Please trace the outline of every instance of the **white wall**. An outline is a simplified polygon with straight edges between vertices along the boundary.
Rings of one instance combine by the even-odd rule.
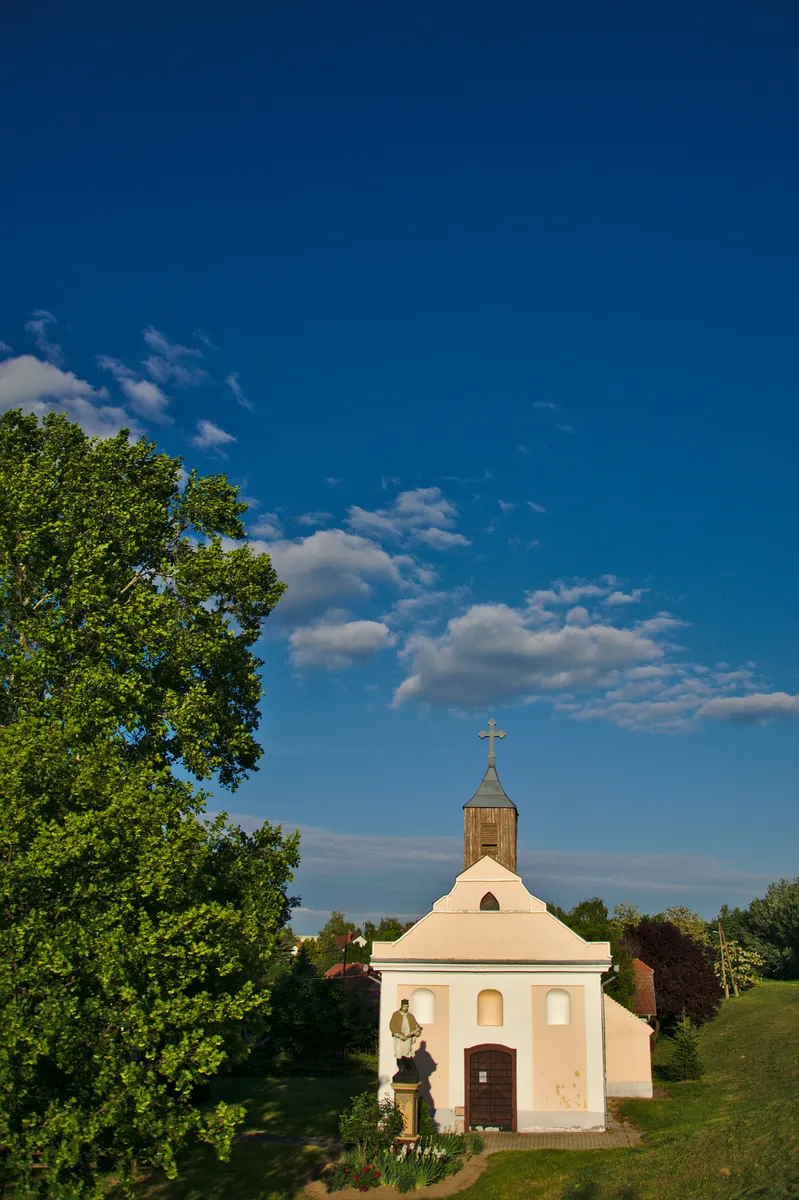
[[[388,1022],[396,1005],[397,985],[402,985],[402,994],[409,996],[415,987],[442,985],[450,988],[450,1108],[444,1122],[449,1125],[456,1107],[463,1106],[465,1097],[464,1048],[483,1043],[497,1043],[517,1050],[517,1108],[520,1129],[530,1126],[533,1107],[532,984],[554,987],[584,986],[586,1002],[587,1114],[594,1114],[592,1127],[596,1126],[596,1114],[605,1114],[605,1089],[600,971],[510,969],[465,966],[451,971],[430,969],[425,966],[393,969],[384,962],[379,965],[382,971],[379,1052],[380,1094],[391,1095],[390,1082],[396,1068]],[[504,1003],[504,1026],[478,1026],[477,1021],[477,994],[487,987],[502,992]],[[558,1126],[542,1118],[542,1125],[552,1129]]]

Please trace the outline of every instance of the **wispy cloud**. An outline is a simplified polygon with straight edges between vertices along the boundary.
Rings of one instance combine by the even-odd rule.
[[[533,511],[540,514],[544,514],[547,513],[547,509],[542,505],[532,501],[527,500],[526,503],[531,509]]]
[[[392,914],[414,920],[430,910],[434,901],[448,892],[463,864],[462,837],[401,836],[300,826],[301,863],[295,880],[304,902],[291,921],[296,931],[317,932],[333,909],[343,910],[352,921]],[[753,873],[731,860],[707,855],[641,854],[588,849],[569,851],[529,848],[520,842],[517,867],[529,889],[541,899],[571,906],[587,895],[600,893],[610,906],[624,898],[640,904],[645,910],[657,911],[678,899],[711,918],[724,902],[744,903],[756,895],[762,895],[779,868],[770,873]],[[231,821],[249,830],[259,827],[261,819],[233,813]],[[380,895],[380,913],[374,913],[374,896]],[[295,829],[294,822],[283,821],[284,830]]]
[[[177,343],[170,343],[163,333],[149,325],[143,332],[144,341],[154,353],[144,360],[144,366],[148,374],[159,383],[165,384],[171,382],[181,386],[188,386],[200,384],[207,378],[207,371],[185,361],[202,358],[202,352],[195,348],[187,347]]]
[[[162,424],[171,423],[172,419],[166,412],[169,400],[162,390],[152,381],[139,378],[134,372],[117,359],[106,355],[98,355],[97,360],[98,365],[112,374],[133,409],[145,418]]]
[[[239,404],[246,409],[250,411],[254,411],[254,405],[244,394],[239,382],[240,377],[238,371],[228,375],[225,381]]]
[[[326,511],[313,511],[302,514],[297,517],[297,523],[304,526],[313,526],[325,524],[333,519],[333,514]]]
[[[535,409],[545,409],[553,411],[557,411],[559,407],[556,403],[545,401],[534,401],[532,407]]]
[[[58,366],[64,366],[64,355],[60,345],[50,340],[48,333],[49,328],[57,323],[56,317],[49,311],[42,309],[36,309],[25,326],[25,330],[33,336],[36,347],[49,363]]]
[[[13,354],[13,348],[8,344],[4,342],[0,341],[0,354]]]
[[[571,425],[567,424],[558,424],[557,429],[563,432],[568,434],[575,435],[576,431]]]

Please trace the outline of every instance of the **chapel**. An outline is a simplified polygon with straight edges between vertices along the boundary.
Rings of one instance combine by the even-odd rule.
[[[388,1097],[397,1066],[389,1023],[404,998],[422,1029],[413,1057],[422,1083],[421,1093],[442,1130],[496,1129],[519,1132],[605,1130],[608,1096],[652,1097],[649,1025],[608,996],[602,988],[613,976],[609,942],[587,942],[548,911],[544,902],[529,892],[517,871],[517,807],[505,792],[496,771],[494,740],[505,736],[492,719],[480,736],[489,738],[488,766],[480,785],[464,809],[464,867],[448,894],[396,941],[373,943],[371,966],[382,975],[380,1003],[379,1095]]]

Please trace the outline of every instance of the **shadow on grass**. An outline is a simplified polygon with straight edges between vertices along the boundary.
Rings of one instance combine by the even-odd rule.
[[[599,1200],[601,1194],[599,1184],[595,1181],[590,1180],[571,1185],[563,1196],[563,1200]],[[624,1187],[613,1194],[613,1200],[639,1200],[638,1192],[629,1187]]]
[[[326,1161],[326,1153],[315,1147],[260,1142],[246,1140],[237,1142],[228,1163],[220,1163],[210,1149],[199,1151],[183,1164],[179,1178],[174,1181],[154,1178],[138,1190],[138,1200],[292,1200],[308,1180]]]

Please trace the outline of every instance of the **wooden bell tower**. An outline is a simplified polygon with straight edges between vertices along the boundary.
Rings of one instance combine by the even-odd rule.
[[[497,774],[495,764],[494,738],[504,738],[505,732],[495,730],[496,721],[492,719],[488,722],[489,730],[480,732],[479,737],[489,739],[489,751],[488,768],[476,793],[464,806],[464,870],[487,854],[516,874],[517,858],[517,827],[518,813],[515,805],[505,793]]]

